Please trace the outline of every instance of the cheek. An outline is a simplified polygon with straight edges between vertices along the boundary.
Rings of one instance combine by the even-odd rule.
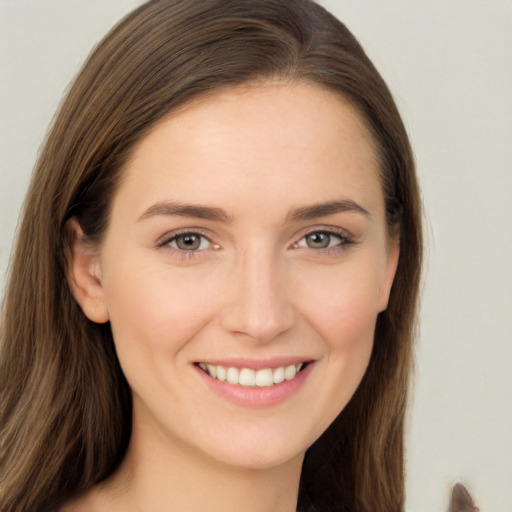
[[[335,419],[348,403],[362,380],[370,359],[373,346],[375,327],[378,311],[378,287],[370,272],[356,274],[340,272],[337,278],[323,281],[325,285],[321,293],[315,287],[315,293],[309,293],[309,300],[303,300],[303,316],[322,341],[324,353],[319,365],[320,374],[318,388],[324,390],[315,396],[314,404],[311,409],[312,415],[318,418],[316,434],[320,435]]]
[[[119,268],[106,283],[105,293],[114,339],[120,360],[140,357],[151,358],[157,361],[163,355],[176,354],[211,318],[210,294],[204,280],[196,279],[188,279],[169,268],[140,272],[127,279],[128,274]]]
[[[330,271],[324,276],[310,276],[309,282],[315,282],[322,285],[317,287],[303,286],[301,296],[301,308],[306,318],[330,345],[330,349],[355,348],[362,343],[367,345],[372,343],[376,320],[379,312],[379,296],[380,284],[378,274],[373,271],[371,266],[348,266],[335,272]]]
[[[355,285],[337,290],[337,294],[333,293],[333,300],[330,306],[325,309],[325,318],[322,324],[327,327],[323,330],[329,353],[329,364],[335,364],[339,377],[350,391],[349,395],[355,390],[365,371],[370,358],[373,345],[377,314],[373,289],[366,288],[359,283],[355,283]],[[341,401],[345,402],[350,396],[348,396]]]

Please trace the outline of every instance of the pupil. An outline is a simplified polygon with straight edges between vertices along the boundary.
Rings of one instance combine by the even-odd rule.
[[[194,250],[198,248],[199,246],[200,241],[198,236],[194,235],[183,235],[177,239],[177,244],[180,249],[189,250]]]
[[[329,244],[330,238],[328,234],[322,233],[316,233],[308,236],[308,245],[313,248],[326,248]]]

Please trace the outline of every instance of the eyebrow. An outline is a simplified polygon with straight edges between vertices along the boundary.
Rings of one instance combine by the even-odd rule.
[[[191,217],[221,222],[229,223],[233,221],[233,218],[220,208],[189,203],[183,203],[171,201],[165,201],[154,204],[150,207],[139,217],[138,222],[154,216],[163,215],[172,216]]]
[[[364,208],[357,203],[351,200],[335,200],[327,202],[315,204],[308,206],[298,208],[290,212],[287,218],[290,221],[300,221],[311,220],[320,217],[347,212],[353,212],[362,214],[367,217],[371,217],[370,213]]]
[[[227,223],[233,222],[233,217],[221,208],[203,205],[198,205],[191,203],[184,203],[172,201],[163,201],[155,204],[150,207],[138,218],[138,222],[158,215],[189,217]],[[370,213],[360,205],[351,200],[335,200],[297,208],[291,211],[286,218],[287,222],[311,220],[320,217],[347,212],[354,212],[370,217]]]

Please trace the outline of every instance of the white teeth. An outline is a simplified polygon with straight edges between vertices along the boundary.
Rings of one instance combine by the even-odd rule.
[[[222,382],[226,381],[231,384],[239,385],[247,387],[269,387],[275,384],[279,384],[287,380],[292,380],[300,371],[305,364],[302,363],[274,368],[267,368],[256,370],[248,368],[239,369],[234,367],[215,366],[208,363],[199,363],[199,366],[212,377]]]
[[[210,364],[206,364],[207,370],[210,375],[215,378],[217,374],[217,370],[216,367]]]
[[[286,367],[285,366],[284,372],[285,378],[286,380],[290,380],[294,378],[296,376],[297,372],[295,365],[290,365]]]
[[[279,384],[285,380],[285,374],[283,366],[278,368],[276,368],[273,372],[273,381],[275,384]]]
[[[271,368],[266,368],[268,369],[261,369],[256,372],[256,385],[260,387],[268,387],[273,385],[274,384],[273,379],[273,374]]]
[[[225,381],[226,379],[226,372],[225,368],[221,366],[217,366],[216,369],[216,378],[220,381]]]
[[[238,383],[243,386],[252,386],[256,385],[256,374],[254,370],[245,368],[240,371],[239,377],[239,381]]]
[[[239,373],[237,369],[232,367],[229,367],[227,371],[226,376],[226,380],[231,384],[238,384],[239,382]]]

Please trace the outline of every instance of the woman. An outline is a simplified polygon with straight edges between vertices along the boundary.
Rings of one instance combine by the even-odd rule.
[[[52,510],[319,510],[398,511],[404,507],[403,431],[421,265],[421,209],[411,150],[404,127],[388,89],[355,39],[341,23],[310,0],[148,1],[123,20],[94,51],[70,91],[48,136],[27,199],[3,311],[0,379],[2,396],[1,510],[17,511]]]

